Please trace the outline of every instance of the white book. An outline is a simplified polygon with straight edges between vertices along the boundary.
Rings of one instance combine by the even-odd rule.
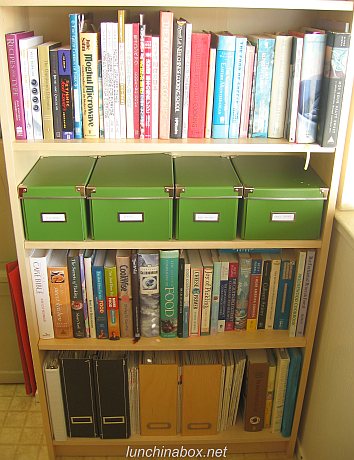
[[[39,331],[39,335],[41,339],[49,339],[54,338],[54,331],[51,310],[47,272],[48,262],[52,254],[52,250],[36,249],[31,253],[30,260],[29,258],[32,280],[32,284]]]
[[[295,337],[300,304],[304,272],[305,268],[306,255],[306,251],[300,250],[297,255],[296,268],[293,289],[292,300],[290,312],[289,325],[289,337]]]
[[[108,38],[107,31],[107,23],[102,22],[100,27],[101,29],[100,39],[101,43],[101,50],[102,72],[103,101],[104,130],[104,137],[107,139],[111,138],[110,121],[110,113],[111,109],[110,104],[110,92],[111,84],[110,86],[109,64]]]
[[[191,48],[192,28],[192,24],[187,22],[186,24],[185,37],[185,52],[184,75],[183,102],[182,123],[182,138],[187,138],[188,132],[188,120],[189,104],[190,82],[191,55]]]
[[[113,23],[109,23],[107,31],[110,30],[110,37],[111,41],[110,43],[112,51],[112,71],[113,93],[114,120],[114,137],[119,140],[121,136],[120,109],[120,98],[119,75],[119,55],[118,32],[118,23]]]
[[[211,138],[212,115],[213,105],[214,88],[215,74],[216,52],[216,48],[210,48],[209,55],[209,63],[208,80],[207,99],[205,129],[205,138]]]
[[[211,300],[212,301],[213,271],[213,262],[210,250],[204,249],[206,250],[200,250],[200,256],[202,261],[203,269],[203,286],[202,301],[201,324],[201,335],[210,335]]]
[[[126,79],[125,60],[125,10],[118,10],[118,53],[119,83],[119,94],[120,116],[120,139],[126,139],[127,135],[126,126],[126,84],[125,77]]]
[[[160,51],[159,49],[160,45],[159,36],[152,36],[152,56],[151,95],[151,118],[152,138],[157,140],[159,129],[159,57]]]
[[[125,101],[126,105],[126,133],[127,139],[134,139],[134,113],[133,109],[134,105],[133,96],[133,24],[125,24],[125,77],[126,99]]]
[[[20,63],[21,69],[22,88],[24,108],[25,120],[26,126],[27,140],[33,140],[34,137],[31,96],[32,96],[31,88],[31,84],[29,76],[28,54],[27,53],[28,49],[43,43],[43,36],[35,36],[31,37],[25,38],[19,40]],[[39,87],[38,86],[37,91],[38,91]]]
[[[273,405],[272,409],[271,424],[271,428],[273,433],[279,433],[281,429],[282,417],[283,417],[284,403],[287,384],[288,371],[289,367],[290,359],[287,351],[284,347],[280,349],[275,349],[276,360],[277,364],[276,377],[274,391]]]
[[[316,251],[314,250],[308,250],[306,260],[304,271],[303,285],[301,294],[301,298],[298,317],[296,332],[296,336],[303,336],[304,332],[306,319],[309,300],[311,287],[312,278],[314,266]]]
[[[265,329],[273,329],[274,320],[275,314],[276,304],[278,289],[280,273],[281,263],[281,259],[280,255],[272,254],[270,257],[272,261],[270,274],[269,281],[269,286],[267,306],[266,316],[265,323]]]
[[[28,59],[29,77],[30,84],[31,88],[35,87],[38,89],[37,94],[31,96],[31,100],[32,112],[33,132],[35,140],[43,140],[43,124],[42,115],[41,96],[40,87],[39,70],[38,51],[38,47],[28,48],[27,55]]]
[[[91,338],[96,338],[96,324],[95,320],[94,297],[93,289],[92,272],[92,262],[95,256],[95,250],[86,250],[84,256],[85,281],[86,285],[86,291],[87,305],[89,325],[90,335]]]
[[[46,390],[49,413],[53,435],[55,441],[67,441],[67,434],[63,401],[61,384],[60,371],[58,359],[58,351],[53,351],[48,353],[43,364],[43,369],[45,385]]]

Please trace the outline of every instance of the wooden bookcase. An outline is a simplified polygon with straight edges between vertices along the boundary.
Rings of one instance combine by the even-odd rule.
[[[45,41],[57,39],[69,43],[69,28],[68,13],[92,11],[97,23],[103,20],[115,20],[118,7],[145,12],[148,23],[150,12],[166,9],[174,11],[175,15],[184,17],[193,23],[193,30],[229,30],[236,33],[268,32],[298,28],[303,25],[312,25],[318,16],[353,23],[353,1],[327,0],[210,0],[131,0],[64,0],[60,2],[53,0],[0,0],[0,85],[2,92],[0,102],[4,149],[15,237],[33,357],[50,457],[88,455],[93,456],[124,455],[128,445],[135,447],[148,447],[154,444],[170,447],[185,446],[214,448],[228,446],[228,452],[282,452],[291,457],[295,446],[314,340],[324,278],[345,142],[353,74],[353,47],[351,48],[337,149],[322,148],[317,145],[291,144],[284,140],[261,139],[229,140],[108,141],[104,140],[48,141],[28,142],[15,140],[6,53],[5,32],[34,29],[36,34],[43,34]],[[176,155],[194,155],[202,152],[209,155],[252,154],[258,153],[302,156],[305,162],[307,155],[311,155],[311,164],[330,187],[323,224],[321,239],[313,241],[247,241],[238,239],[228,242],[187,242],[173,241],[151,242],[90,241],[84,242],[25,242],[22,223],[21,210],[16,187],[41,155],[112,155],[126,152],[170,152]],[[183,339],[142,339],[136,345],[126,338],[116,342],[91,339],[39,340],[28,259],[31,248],[91,248],[97,248],[286,248],[317,248],[316,261],[305,337],[288,338],[288,331],[258,331],[250,333],[226,333],[215,336]],[[121,350],[160,350],[261,348],[301,347],[305,352],[292,432],[289,439],[265,430],[254,433],[244,432],[241,422],[232,429],[211,437],[163,437],[155,438],[134,436],[127,440],[69,439],[64,442],[52,441],[42,373],[42,363],[46,350],[58,349]]]

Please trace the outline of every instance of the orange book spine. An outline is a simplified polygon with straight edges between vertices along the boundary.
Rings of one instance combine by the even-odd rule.
[[[52,314],[54,329],[54,334],[55,338],[73,338],[73,331],[71,310],[70,295],[68,272],[67,267],[48,267],[48,277],[49,291]]]

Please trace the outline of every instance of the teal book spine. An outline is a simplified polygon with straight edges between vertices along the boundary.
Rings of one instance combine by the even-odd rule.
[[[221,262],[217,261],[213,263],[213,278],[212,297],[211,312],[210,335],[217,334],[218,330],[218,322],[220,299],[220,290],[221,268]]]
[[[81,99],[81,74],[79,56],[79,14],[69,14],[70,26],[70,40],[71,56],[72,68],[73,88],[74,110],[74,134],[75,138],[80,139],[83,137],[83,124],[82,120]]]
[[[230,119],[229,126],[229,138],[239,138],[241,108],[243,84],[244,76],[246,52],[247,41],[246,37],[236,37],[235,57],[234,61],[233,78],[231,101]]]
[[[160,337],[169,338],[177,337],[178,315],[178,279],[179,257],[179,250],[161,250],[160,254]]]
[[[287,349],[290,359],[286,391],[285,396],[283,416],[282,420],[281,429],[281,434],[286,437],[289,437],[291,434],[294,414],[299,381],[301,372],[302,355],[301,351],[297,348],[290,348]]]
[[[294,286],[295,267],[296,265],[295,260],[282,260],[281,264],[281,268],[278,289],[274,322],[273,328],[277,330],[287,330],[289,325],[290,310],[292,298],[293,284]]]

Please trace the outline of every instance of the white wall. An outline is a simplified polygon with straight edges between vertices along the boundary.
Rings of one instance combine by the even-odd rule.
[[[352,220],[348,221],[349,214],[337,213],[342,223],[337,221],[334,226],[320,313],[313,356],[300,427],[298,459],[309,460],[354,460],[354,212],[349,215]]]

